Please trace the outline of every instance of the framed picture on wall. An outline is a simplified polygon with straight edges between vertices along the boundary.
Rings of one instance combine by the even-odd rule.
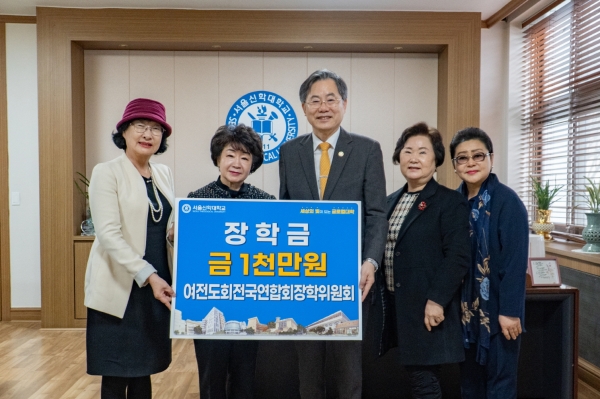
[[[528,273],[531,277],[532,287],[540,286],[560,286],[561,284],[560,269],[556,258],[529,258]]]

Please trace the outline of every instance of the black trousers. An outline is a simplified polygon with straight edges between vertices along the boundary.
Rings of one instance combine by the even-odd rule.
[[[442,393],[440,383],[440,377],[441,365],[431,365],[429,366],[406,366],[406,369],[409,375],[412,397],[415,399],[442,399]]]
[[[362,341],[296,341],[295,345],[298,357],[300,394],[302,399],[326,399],[325,368],[326,356],[332,357],[334,366],[333,374],[338,398],[349,399],[360,399],[362,394]],[[365,334],[372,294],[369,294],[362,305],[363,338]]]
[[[339,398],[360,399],[362,390],[362,346],[360,341],[296,341],[296,347],[299,363],[299,373],[300,393],[301,399],[326,399],[325,368],[326,356],[332,356],[334,365],[333,375]]]
[[[517,340],[508,340],[499,332],[491,337],[487,363],[484,367],[476,362],[476,349],[473,344],[465,353],[465,361],[460,364],[461,374],[461,394],[463,399],[517,399],[517,380],[518,364],[521,336],[517,337]]]
[[[101,399],[151,399],[152,395],[151,376],[135,377],[125,377],[103,376],[101,386]]]
[[[254,392],[254,379],[258,341],[209,340],[195,339],[194,344],[199,375],[200,393],[201,399],[253,398]]]

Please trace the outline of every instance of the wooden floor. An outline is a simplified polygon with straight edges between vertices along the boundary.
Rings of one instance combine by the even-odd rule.
[[[69,399],[100,398],[100,377],[86,374],[85,330],[42,330],[39,322],[0,322],[0,399]],[[198,377],[193,344],[190,340],[173,340],[173,361],[168,370],[152,377],[154,399],[199,399]]]
[[[578,387],[578,399],[596,399],[600,398],[600,394],[595,389],[584,382],[583,383],[580,379]]]
[[[85,330],[41,330],[39,322],[0,322],[0,399],[67,399],[99,398],[100,377],[86,375]],[[152,377],[154,399],[199,399],[198,377],[193,344],[190,340],[173,340],[173,361],[168,370]],[[578,399],[600,399],[598,392],[580,381]]]

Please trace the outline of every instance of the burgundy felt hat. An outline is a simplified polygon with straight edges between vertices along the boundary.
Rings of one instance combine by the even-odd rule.
[[[153,121],[163,126],[166,131],[166,135],[167,137],[171,135],[172,129],[170,125],[166,122],[166,116],[165,107],[159,102],[150,99],[138,98],[129,102],[126,107],[121,120],[117,124],[117,129],[124,123],[137,119],[145,119]]]

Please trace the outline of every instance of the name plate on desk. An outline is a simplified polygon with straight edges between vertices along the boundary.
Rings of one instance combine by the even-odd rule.
[[[177,199],[173,284],[176,295],[172,304],[171,337],[201,339],[362,340],[361,317],[361,293],[358,285],[361,260],[361,206],[358,202],[193,199]]]

